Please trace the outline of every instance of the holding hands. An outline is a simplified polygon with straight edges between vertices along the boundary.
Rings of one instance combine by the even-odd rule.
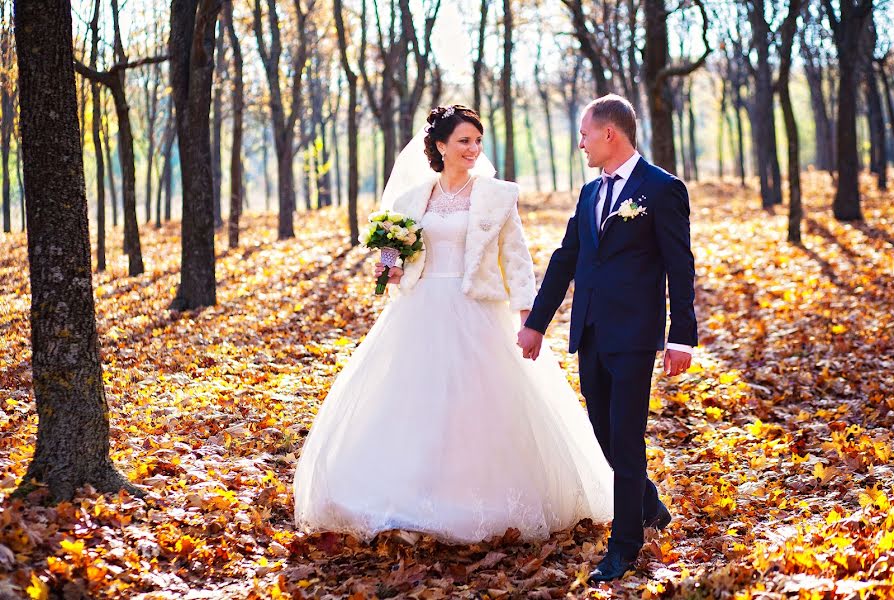
[[[522,349],[524,358],[529,358],[535,361],[539,355],[543,340],[543,334],[533,329],[526,327],[523,325],[518,333],[517,345]]]

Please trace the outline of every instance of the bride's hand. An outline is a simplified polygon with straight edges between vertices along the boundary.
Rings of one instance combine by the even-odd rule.
[[[404,271],[400,267],[394,266],[389,269],[389,283],[399,284]],[[375,277],[378,278],[383,273],[385,268],[384,264],[377,262],[375,266]]]

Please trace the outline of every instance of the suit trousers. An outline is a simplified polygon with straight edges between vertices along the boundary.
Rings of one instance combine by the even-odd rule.
[[[586,325],[578,352],[579,358],[581,390],[586,402],[589,418],[601,448],[614,471],[614,516],[609,547],[619,550],[625,557],[632,558],[636,556],[643,544],[643,520],[652,518],[657,514],[659,498],[656,486],[647,476],[645,433],[648,415],[652,373],[656,355],[655,351],[640,351],[609,353],[596,351],[597,325]]]

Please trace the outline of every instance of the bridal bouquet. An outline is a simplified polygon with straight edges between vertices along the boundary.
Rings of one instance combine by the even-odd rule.
[[[384,293],[389,277],[390,268],[397,264],[397,259],[410,260],[423,248],[422,235],[422,228],[412,219],[400,213],[383,210],[370,213],[368,229],[360,235],[360,243],[369,249],[377,248],[381,251],[381,261],[385,266],[384,271],[377,280],[375,294],[380,295]]]

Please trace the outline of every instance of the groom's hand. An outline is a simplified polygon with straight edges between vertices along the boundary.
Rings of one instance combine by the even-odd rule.
[[[522,349],[524,358],[529,358],[535,361],[539,355],[543,339],[543,334],[533,329],[524,326],[519,330],[517,345]]]
[[[687,370],[691,364],[691,354],[678,350],[667,349],[664,354],[664,371],[667,376],[675,376]]]

